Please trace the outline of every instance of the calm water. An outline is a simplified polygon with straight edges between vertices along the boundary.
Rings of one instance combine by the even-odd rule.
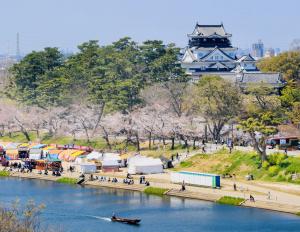
[[[148,232],[161,231],[166,232],[170,231],[174,232],[225,231],[300,231],[300,218],[296,216],[256,209],[227,206],[202,201],[190,200],[185,200],[173,197],[164,197],[148,196],[141,193],[101,188],[85,188],[78,186],[72,186],[45,181],[30,180],[6,178],[0,178],[0,203],[15,201],[16,197],[25,203],[28,199],[33,199],[38,203],[44,203],[47,207],[43,214],[43,218],[48,225],[52,225],[58,228],[62,228],[66,231],[94,232],[98,231],[109,232],[127,231]],[[110,222],[109,218],[113,212],[124,217],[138,217],[142,218],[142,222],[140,226],[133,226]]]

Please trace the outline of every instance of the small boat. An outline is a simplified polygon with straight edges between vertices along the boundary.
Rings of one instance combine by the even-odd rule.
[[[117,222],[129,224],[134,225],[138,225],[141,220],[142,219],[134,219],[122,218],[114,216],[112,216],[111,219],[112,222]]]

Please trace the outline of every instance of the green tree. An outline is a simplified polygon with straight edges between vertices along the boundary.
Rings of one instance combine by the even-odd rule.
[[[285,79],[288,80],[294,80],[298,82],[300,81],[300,52],[296,51],[292,51],[290,52],[284,52],[280,54],[277,56],[272,57],[263,59],[258,63],[258,67],[261,71],[268,72],[279,72],[283,73]]]
[[[12,74],[10,81],[9,87],[7,92],[8,96],[29,104],[39,104],[39,97],[40,93],[38,88],[40,84],[42,84],[44,80],[44,76],[48,71],[52,71],[63,64],[63,56],[57,48],[46,48],[42,51],[38,52],[34,51],[26,56],[22,60],[21,62],[14,65],[10,70]]]
[[[241,96],[238,87],[232,83],[224,80],[219,76],[203,76],[197,84],[192,92],[190,97],[194,99],[194,108],[199,112],[201,116],[205,118],[207,122],[208,128],[212,135],[215,140],[220,140],[220,133],[225,124],[237,117],[240,111],[241,107]]]
[[[252,140],[254,148],[260,156],[262,161],[267,160],[266,149],[266,141],[269,136],[277,132],[277,126],[282,122],[283,118],[283,113],[280,107],[279,97],[275,95],[272,95],[273,90],[271,87],[258,85],[253,85],[248,87],[247,91],[250,95],[245,96],[243,106],[243,112],[240,116],[239,124],[241,129],[249,134]]]

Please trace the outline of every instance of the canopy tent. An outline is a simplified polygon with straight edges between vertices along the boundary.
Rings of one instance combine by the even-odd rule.
[[[102,171],[105,172],[114,172],[119,171],[120,164],[119,160],[115,159],[104,159],[102,162]]]
[[[0,142],[0,147],[1,145],[4,149],[8,146],[7,145],[11,143],[12,142]]]
[[[18,159],[19,156],[17,155],[19,154],[18,149],[9,149],[7,150],[6,151],[6,158],[10,159],[8,160],[13,160]]]
[[[147,174],[162,173],[163,171],[163,165],[160,159],[156,159],[148,157],[140,156],[136,156],[131,158],[130,158],[128,162],[128,173],[131,174]]]
[[[119,166],[122,167],[120,166],[125,166],[123,162],[122,164],[122,160],[119,154],[115,153],[104,153],[103,156],[103,161],[109,160],[113,160],[117,162],[118,162]]]
[[[41,159],[42,150],[37,148],[35,149],[30,149],[29,154],[29,159],[37,160]]]
[[[75,162],[75,164],[79,164],[86,163],[86,159],[87,161],[86,156],[78,156],[80,157],[76,157]]]
[[[59,155],[57,154],[48,154],[46,158],[46,159],[51,160],[55,160],[53,159],[58,160],[60,161],[58,158]]]
[[[21,143],[9,143],[5,145],[4,148],[7,149],[17,149],[20,144]]]
[[[89,163],[81,163],[79,166],[79,172],[83,174],[88,174],[95,173],[97,169],[95,164]]]
[[[50,146],[52,145],[44,147],[42,149],[43,151],[47,151],[56,149],[56,147],[54,146]]]
[[[76,158],[83,155],[85,152],[85,151],[78,150],[74,152],[75,153],[70,154],[70,156],[68,160],[69,161],[75,161]]]
[[[44,144],[36,144],[32,146],[31,145],[30,149],[41,149],[46,147],[48,145]]]
[[[94,151],[92,152],[86,156],[87,160],[91,160],[102,161],[103,159],[103,153],[98,152]]]
[[[50,150],[49,149],[48,154],[55,154],[59,155],[63,150],[53,149],[54,150]]]
[[[59,154],[58,158],[65,161],[75,161],[75,159],[79,156],[83,155],[86,152],[82,151],[70,149],[66,149],[68,150],[64,150]]]

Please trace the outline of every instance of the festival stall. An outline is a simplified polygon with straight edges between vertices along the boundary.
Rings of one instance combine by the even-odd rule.
[[[163,171],[163,165],[160,159],[156,159],[148,157],[138,156],[133,156],[135,157],[131,157],[128,161],[128,173],[131,174],[147,174],[162,173]]]
[[[82,156],[85,154],[85,151],[77,150],[74,151],[76,152],[71,153],[69,157],[68,161],[72,161],[71,162],[75,161],[77,157]]]
[[[61,168],[61,160],[57,159],[45,159],[41,160],[36,160],[36,169],[39,170],[57,171]]]
[[[118,172],[119,170],[120,164],[118,160],[114,159],[104,159],[102,162],[102,166],[101,168],[103,172]]]
[[[20,144],[18,147],[18,155],[20,159],[24,159],[29,158],[29,149],[30,151],[29,147],[30,145],[26,143],[22,143],[24,144]]]
[[[97,168],[95,164],[91,163],[82,163],[78,165],[79,169],[79,172],[83,174],[88,174],[95,173],[97,170]]]
[[[103,153],[98,152],[94,151],[91,152],[91,153],[86,156],[86,159],[90,161],[92,160],[95,161],[102,161],[103,159]]]
[[[41,156],[42,152],[42,149],[38,148],[32,148],[31,150],[30,148],[29,155],[29,159],[34,160],[38,160],[42,158]]]

